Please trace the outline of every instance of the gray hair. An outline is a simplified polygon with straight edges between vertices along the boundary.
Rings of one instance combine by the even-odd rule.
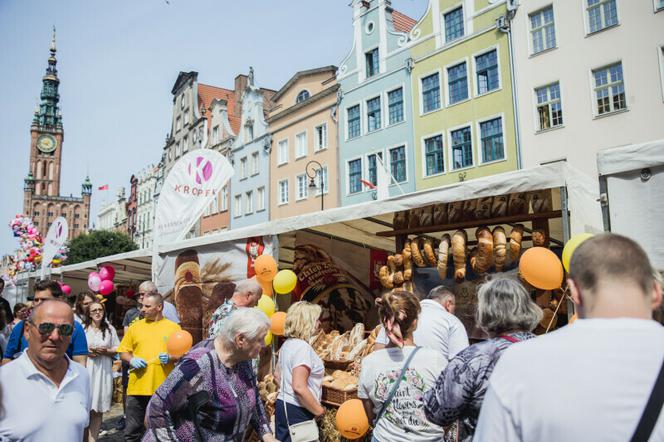
[[[236,283],[235,290],[234,288],[234,293],[243,293],[250,292],[254,294],[258,294],[260,296],[262,293],[262,288],[258,282],[254,279],[245,279]]]
[[[240,307],[233,311],[231,315],[224,320],[222,324],[217,337],[221,339],[225,344],[235,349],[235,339],[238,335],[242,335],[250,340],[255,340],[261,335],[269,330],[271,323],[267,316],[261,311],[255,308],[250,308]]]
[[[158,293],[158,289],[156,285],[153,281],[148,280],[141,283],[138,288],[138,291],[146,294],[151,293]]]
[[[478,303],[476,317],[478,325],[489,334],[494,336],[505,332],[524,331],[532,331],[542,319],[543,313],[540,307],[535,304],[526,290],[520,282],[510,278],[498,277],[489,280],[478,288]]]
[[[439,285],[441,286],[434,287],[428,294],[426,299],[435,300],[439,302],[443,302],[447,298],[455,298],[455,294],[447,287],[443,285]]]

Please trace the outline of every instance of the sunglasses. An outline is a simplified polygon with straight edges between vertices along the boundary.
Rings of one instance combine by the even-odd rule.
[[[68,337],[72,335],[74,328],[72,324],[57,324],[46,322],[41,323],[38,325],[31,321],[28,321],[36,327],[41,335],[49,336],[57,327],[60,335],[64,337]]]

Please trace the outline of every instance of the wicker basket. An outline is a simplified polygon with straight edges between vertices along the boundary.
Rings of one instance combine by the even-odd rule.
[[[343,391],[332,388],[323,385],[322,390],[322,402],[331,405],[335,406],[339,406],[348,400],[357,398],[357,389],[350,391]]]

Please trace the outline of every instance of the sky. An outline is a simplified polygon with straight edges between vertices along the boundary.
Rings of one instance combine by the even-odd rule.
[[[232,88],[235,76],[254,67],[257,86],[278,90],[296,71],[340,63],[352,46],[352,11],[349,0],[81,0],[0,0],[0,190],[0,255],[19,247],[7,223],[23,209],[23,181],[29,168],[30,125],[39,96],[46,67],[53,24],[57,29],[57,51],[60,103],[63,118],[64,136],[60,194],[80,196],[82,182],[88,173],[93,183],[91,220],[96,223],[96,214],[105,199],[111,200],[120,186],[129,187],[129,177],[149,165],[159,162],[172,117],[172,87],[180,71],[197,71],[200,83]],[[428,0],[392,0],[394,8],[416,19],[424,14]],[[110,192],[96,190],[103,184],[109,184]]]

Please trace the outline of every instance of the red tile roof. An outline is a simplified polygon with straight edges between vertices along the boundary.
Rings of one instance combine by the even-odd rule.
[[[235,109],[236,99],[234,91],[223,88],[208,85],[199,83],[198,86],[199,108],[205,105],[206,113],[206,117],[208,121],[208,128],[211,124],[211,112],[209,111],[209,107],[214,99],[222,99],[227,101],[228,117],[230,125],[237,136],[241,123],[241,115],[235,115]]]
[[[406,15],[395,10],[393,10],[392,13],[393,23],[395,31],[400,32],[407,33],[411,31],[417,22],[417,21],[410,17]]]

